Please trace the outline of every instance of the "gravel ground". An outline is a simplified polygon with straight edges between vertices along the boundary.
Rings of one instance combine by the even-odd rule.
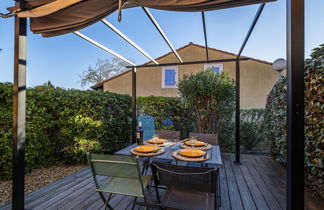
[[[54,166],[49,168],[37,169],[30,173],[25,176],[25,192],[26,194],[58,180],[64,177],[76,172],[85,167],[87,167],[87,165],[74,165],[72,166],[61,165],[57,166]],[[11,193],[12,181],[10,180],[0,180],[0,205],[9,200],[11,200]]]

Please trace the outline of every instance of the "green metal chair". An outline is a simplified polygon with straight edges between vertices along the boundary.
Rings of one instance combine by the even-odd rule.
[[[113,209],[109,204],[110,199],[112,194],[120,194],[135,197],[133,208],[134,208],[136,201],[137,197],[140,197],[144,199],[144,204],[146,209],[149,209],[149,204],[150,186],[148,192],[148,196],[146,196],[145,190],[149,185],[151,181],[151,175],[142,176],[138,157],[131,156],[111,155],[101,154],[87,153],[88,162],[89,162],[97,191],[105,204],[105,208]],[[97,179],[97,175],[102,176],[106,176],[108,177],[107,181],[102,184],[99,183]],[[110,193],[109,197],[107,200],[102,193]]]

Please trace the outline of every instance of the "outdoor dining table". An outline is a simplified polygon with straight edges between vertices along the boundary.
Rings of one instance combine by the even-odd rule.
[[[209,150],[204,150],[208,153],[209,159],[205,161],[199,162],[201,163],[214,165],[215,167],[223,165],[221,157],[220,148],[218,145],[213,145],[211,149]],[[165,160],[171,160],[169,161],[175,160],[178,162],[180,161],[184,162],[183,160],[179,160],[174,158],[172,155],[173,152],[178,150],[181,149],[180,144],[176,144],[172,146],[165,146],[165,152],[162,154],[154,156],[149,157],[151,158]],[[128,156],[134,155],[131,153],[131,149],[139,145],[135,144],[132,144],[119,151],[115,152],[115,154],[120,155],[130,155]],[[144,157],[142,158],[146,158],[148,157]],[[187,162],[189,161],[184,161]]]

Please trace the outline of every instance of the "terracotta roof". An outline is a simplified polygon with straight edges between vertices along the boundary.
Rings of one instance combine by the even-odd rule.
[[[123,75],[131,71],[132,70],[129,70],[122,73],[108,79],[98,83],[90,87],[90,88],[95,89],[101,87],[103,84],[104,83],[111,80]],[[178,52],[190,46],[200,47],[201,48],[205,49],[205,46],[199,45],[191,42],[175,50]],[[208,47],[208,49],[230,55],[236,57],[237,57],[237,54],[232,53],[214,48]],[[262,60],[249,57],[250,59],[251,60],[262,63],[270,65],[272,65],[272,63],[267,61],[264,61]],[[158,60],[173,54],[172,50],[171,52],[170,52],[159,57],[154,60]],[[141,65],[144,65],[153,64],[152,60]],[[245,58],[245,56],[240,56],[243,58]]]

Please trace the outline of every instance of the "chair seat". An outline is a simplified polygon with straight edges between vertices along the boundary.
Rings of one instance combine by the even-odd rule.
[[[144,197],[141,186],[140,181],[136,179],[120,178],[110,177],[105,183],[101,185],[99,189],[97,189],[97,191],[104,192],[119,194],[129,195],[133,196]],[[148,176],[143,176],[143,187],[146,188],[146,187],[149,183],[151,179],[151,175],[146,175]]]
[[[163,200],[162,204],[169,207],[174,208],[181,209],[200,210],[215,209],[215,205],[214,200],[215,197],[213,193],[199,192],[190,191],[186,190],[172,189],[168,189],[166,193],[165,199]]]

